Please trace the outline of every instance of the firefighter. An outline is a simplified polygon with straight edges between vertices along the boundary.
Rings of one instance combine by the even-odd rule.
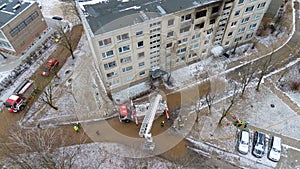
[[[244,124],[244,121],[240,121],[239,119],[237,126],[240,127]]]
[[[161,120],[161,127],[164,127],[165,123],[164,119],[162,122]]]
[[[248,128],[247,127],[249,123],[250,122],[245,121],[244,128]]]
[[[75,132],[79,132],[79,128],[78,125],[74,125],[73,128]]]

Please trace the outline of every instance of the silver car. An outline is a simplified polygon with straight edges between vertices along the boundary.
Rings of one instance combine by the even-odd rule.
[[[281,138],[274,136],[273,136],[270,141],[270,144],[268,156],[269,159],[275,162],[278,162],[280,160],[281,150]]]
[[[249,150],[250,139],[250,135],[249,131],[243,130],[239,133],[238,140],[238,151],[242,154],[247,154]]]

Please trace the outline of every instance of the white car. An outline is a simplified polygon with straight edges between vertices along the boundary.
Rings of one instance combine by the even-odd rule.
[[[270,144],[268,156],[269,159],[275,162],[278,162],[280,160],[281,150],[281,138],[274,136],[273,135],[270,141]]]
[[[238,151],[242,154],[247,154],[249,150],[250,139],[250,135],[249,131],[243,130],[242,130],[239,135],[238,138]]]

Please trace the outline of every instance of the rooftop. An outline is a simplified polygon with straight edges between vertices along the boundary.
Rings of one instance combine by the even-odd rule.
[[[26,2],[21,2],[20,4],[19,0],[0,0],[0,28],[10,21],[10,20],[16,16],[20,13],[32,3]]]
[[[87,20],[94,34],[99,34],[107,32],[139,23],[167,14],[175,13],[176,12],[194,7],[203,6],[212,3],[221,1],[223,0],[111,0],[93,4],[83,5],[84,10],[88,13]]]

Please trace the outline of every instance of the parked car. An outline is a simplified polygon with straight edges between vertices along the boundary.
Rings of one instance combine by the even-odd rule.
[[[253,147],[252,154],[257,157],[259,158],[263,157],[265,150],[266,140],[265,142],[266,138],[266,137],[265,133],[261,132],[257,132],[257,130],[254,134],[253,143]]]
[[[269,147],[268,158],[273,161],[276,162],[278,162],[280,160],[281,150],[281,138],[274,136],[272,136],[270,140]]]
[[[57,16],[53,16],[52,19],[61,21],[63,19],[61,17]]]
[[[42,72],[40,73],[44,76],[48,76],[49,75],[51,70],[55,67],[59,65],[59,63],[57,59],[52,58],[48,60],[48,61],[44,66],[44,68]]]
[[[243,130],[239,133],[238,138],[238,151],[242,154],[247,154],[249,150],[250,139],[250,135],[249,131]]]

